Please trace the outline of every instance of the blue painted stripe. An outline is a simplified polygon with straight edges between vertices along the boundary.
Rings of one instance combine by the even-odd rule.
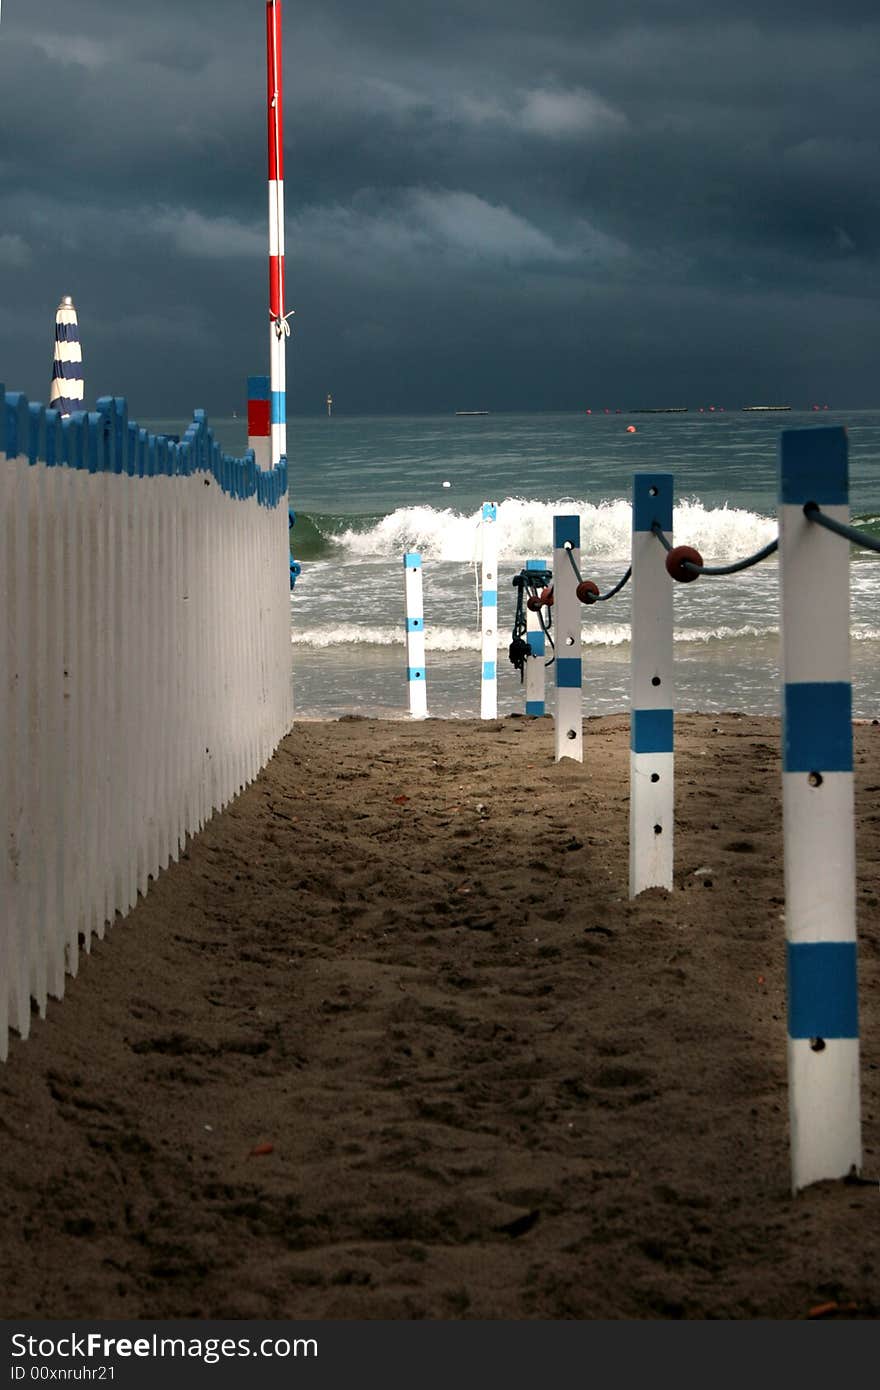
[[[66,400],[71,416],[59,422],[62,400],[48,408],[38,403],[30,405],[23,393],[2,392],[0,403],[4,408],[0,438],[5,434],[5,447],[10,456],[22,456],[93,472],[127,473],[139,477],[164,475],[189,476],[196,472],[211,473],[224,493],[238,500],[256,497],[258,504],[273,510],[288,494],[288,467],[284,457],[268,470],[257,470],[252,451],[239,460],[223,454],[208,425],[204,410],[196,410],[184,437],[153,435],[128,418],[125,398],[101,397],[98,411],[85,412],[80,401]],[[58,440],[50,433],[60,424],[63,456],[59,454]]]
[[[633,709],[631,713],[631,750],[636,753],[663,753],[672,752],[674,747],[674,717],[672,709]]]
[[[582,658],[561,658],[557,657],[555,664],[556,678],[556,688],[580,688],[582,684]]]
[[[482,505],[482,520],[496,520],[497,516],[497,507],[495,503],[487,502]]]
[[[525,711],[526,715],[541,716],[545,714],[545,701],[526,701]]]
[[[482,663],[482,677],[484,681],[496,679],[497,666],[497,662],[493,660],[489,660]]]
[[[78,381],[83,380],[84,376],[83,366],[82,362],[68,362],[54,361],[53,366],[52,378],[56,380],[67,380]]]
[[[271,423],[276,424],[286,423],[286,392],[277,392],[273,391],[271,394]]]
[[[426,675],[424,668],[411,668],[407,667],[407,678],[409,682],[418,681],[425,681]]]
[[[406,631],[419,631],[424,629],[424,621],[423,617],[406,617]]]
[[[404,554],[403,561],[405,567],[413,569],[419,568],[423,565],[420,553],[409,552]]]
[[[526,561],[525,568],[528,571],[544,571],[547,567],[546,561],[542,559],[530,559]]]
[[[580,548],[580,518],[576,515],[565,515],[563,516],[554,516],[553,523],[553,541],[554,549],[559,549],[564,547],[567,541],[575,548]]]
[[[54,336],[55,340],[61,342],[80,342],[79,327],[78,323],[56,323],[55,327]]]
[[[779,445],[779,499],[781,503],[798,504],[813,501],[820,505],[846,504],[848,500],[848,452],[846,430],[839,426],[820,426],[781,431]]]
[[[804,682],[785,684],[784,692],[783,772],[851,772],[853,768],[852,713],[852,690],[849,682]]]
[[[248,400],[270,401],[270,377],[260,375],[247,377],[247,388]]]
[[[484,590],[482,593],[482,603],[484,607],[497,607],[497,590]]]
[[[788,1033],[792,1039],[819,1038],[858,1038],[858,995],[856,942],[791,943],[787,942],[788,1015]]]
[[[546,645],[545,633],[542,631],[532,631],[527,634],[527,640],[528,644],[531,648],[532,656],[536,657],[545,655]]]
[[[638,532],[650,531],[654,522],[658,521],[665,532],[672,532],[673,496],[673,478],[671,474],[663,473],[635,473],[633,480],[633,531]]]

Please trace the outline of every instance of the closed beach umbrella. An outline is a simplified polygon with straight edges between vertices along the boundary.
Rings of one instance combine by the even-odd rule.
[[[49,406],[58,410],[62,417],[67,417],[74,411],[84,409],[84,387],[81,348],[77,315],[72,299],[69,295],[63,297],[56,312],[55,325],[54,361]]]

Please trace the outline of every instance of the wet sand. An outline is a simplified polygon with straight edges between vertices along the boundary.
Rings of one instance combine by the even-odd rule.
[[[822,1183],[790,1196],[778,721],[728,714],[676,717],[676,888],[627,899],[628,718],[586,720],[583,764],[554,761],[551,720],[298,722],[266,769],[83,959],[78,976],[0,1069],[0,1315],[4,1318],[508,1319],[876,1318],[880,1305],[877,1217],[880,1206],[880,726],[858,725],[855,732],[864,1166],[861,1181]]]

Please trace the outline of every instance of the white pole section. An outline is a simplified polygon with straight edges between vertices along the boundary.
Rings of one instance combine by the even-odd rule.
[[[283,166],[282,21],[280,0],[267,0],[267,115],[268,137],[270,351],[271,405],[271,465],[287,457],[286,418],[286,342],[289,335],[289,315],[285,314],[285,250]]]
[[[422,562],[420,553],[409,552],[404,554],[405,607],[407,674],[410,713],[413,718],[425,718],[427,714],[424,617],[423,613]]]
[[[849,544],[806,519],[803,504],[814,501],[833,519],[846,523],[849,517],[847,440],[844,428],[826,427],[782,431],[780,441],[779,504],[783,712],[782,748],[784,851],[788,988],[788,1064],[792,1191],[814,1182],[842,1177],[861,1167],[852,726],[849,613]]]
[[[525,673],[526,715],[539,717],[545,715],[545,672],[546,638],[540,615],[526,605],[526,639],[532,653],[526,660]],[[526,560],[525,571],[539,571],[545,575],[548,568],[546,560],[540,559]]]
[[[576,594],[580,564],[580,521],[578,515],[556,515],[553,524],[553,591],[555,615],[555,643],[556,657],[554,665],[556,680],[555,737],[555,761],[566,757],[583,762],[582,671],[581,646],[581,605]]]
[[[481,566],[481,601],[482,669],[480,713],[481,719],[493,719],[497,717],[497,628],[498,606],[497,571],[497,505],[493,502],[485,502],[482,507],[481,530],[482,561]]]
[[[668,541],[672,543],[673,481],[671,474],[634,474],[632,501],[631,713],[629,894],[631,898],[649,887],[673,888],[674,761],[673,740],[673,584],[665,568],[666,551],[650,528],[658,521]]]

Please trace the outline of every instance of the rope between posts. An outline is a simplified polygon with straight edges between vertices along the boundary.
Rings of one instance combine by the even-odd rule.
[[[676,555],[677,566],[695,578],[703,574],[716,576],[733,574],[744,570],[764,560],[778,550],[779,540],[778,536],[757,552],[741,560],[722,566],[709,566],[695,560]],[[683,547],[673,547],[664,534],[661,524],[656,521],[651,524],[651,530],[668,554],[672,555]]]
[[[615,586],[604,593],[599,593],[597,587],[595,592],[584,592],[583,596],[578,591],[578,598],[589,605],[597,602],[606,601],[615,596],[625,585],[631,577],[631,565]],[[578,581],[578,586],[584,586],[584,582],[574,559],[572,543],[569,541],[565,543],[564,548]]]
[[[596,602],[605,601],[615,596],[624,587],[631,577],[632,571],[631,566],[629,566],[622,577],[614,587],[604,593],[598,595],[595,600]]]
[[[808,520],[812,521],[830,531],[847,539],[859,547],[880,553],[880,541],[861,532],[857,529],[838,521],[822,512],[817,503],[804,503],[803,511]]]
[[[582,576],[574,559],[573,550],[573,546],[571,541],[566,541],[564,545],[564,549],[576,576],[578,583],[582,583]]]

